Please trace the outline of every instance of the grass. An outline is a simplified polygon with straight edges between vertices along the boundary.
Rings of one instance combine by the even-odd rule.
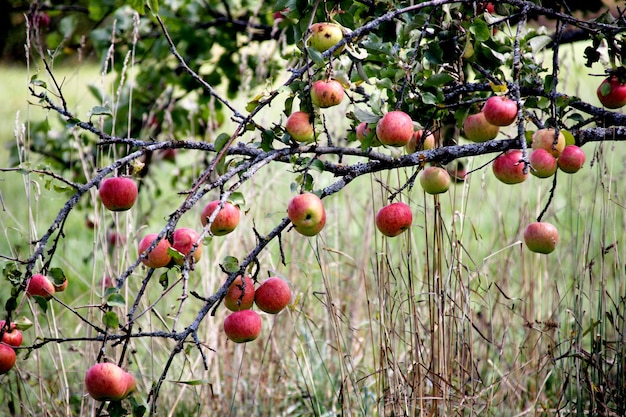
[[[382,173],[356,180],[343,193],[327,198],[328,223],[320,237],[306,239],[293,232],[282,235],[283,266],[277,241],[259,257],[262,275],[278,274],[289,280],[295,293],[294,303],[277,317],[265,315],[263,335],[254,343],[233,346],[221,333],[224,308],[204,320],[199,333],[209,369],[192,343],[175,357],[158,403],[161,415],[301,416],[352,415],[580,415],[599,412],[598,403],[623,400],[625,250],[622,242],[626,228],[623,162],[626,152],[617,142],[585,146],[589,164],[577,176],[558,175],[558,186],[544,218],[558,226],[561,238],[557,251],[548,257],[529,253],[520,242],[523,228],[539,214],[547,202],[552,182],[532,177],[522,185],[507,187],[496,182],[487,166],[474,172],[468,180],[440,197],[427,196],[416,186],[402,195],[414,208],[415,221],[411,231],[394,240],[381,237],[373,228],[374,214],[392,190],[406,181],[412,170]],[[55,265],[64,268],[71,282],[68,292],[59,297],[69,308],[54,301],[45,313],[30,300],[22,299],[19,312],[36,323],[25,335],[26,347],[45,337],[71,338],[95,335],[76,315],[100,324],[104,277],[117,275],[135,258],[137,240],[146,232],[159,229],[167,215],[179,205],[181,188],[173,180],[200,159],[188,152],[175,164],[159,163],[136,210],[112,216],[95,205],[70,216]],[[21,352],[16,370],[2,377],[0,415],[94,415],[97,406],[83,393],[82,376],[101,350],[114,360],[122,347],[76,339]],[[225,277],[217,265],[227,254],[240,257],[256,245],[251,228],[267,234],[282,217],[291,194],[283,166],[272,166],[243,186],[247,211],[237,231],[204,247],[203,259],[185,285],[203,295],[213,294]],[[0,223],[6,239],[0,243],[1,254],[25,258],[30,252],[28,241],[41,235],[67,196],[46,188],[44,177],[4,171],[0,184],[5,207]],[[198,299],[184,297],[184,286],[175,272],[170,272],[166,289],[153,279],[139,304],[137,328],[148,331],[185,328],[202,304]],[[142,402],[165,365],[174,343],[161,338],[139,338],[132,340],[128,368],[138,377],[138,401]],[[47,116],[35,107],[24,107],[27,76],[20,68],[3,68],[3,91],[18,101],[2,103],[2,121],[15,120],[15,109],[19,107],[22,124]],[[87,79],[98,83],[98,70],[91,66],[69,70],[65,88],[82,115],[89,107],[82,87]],[[123,320],[140,287],[145,271],[140,269],[129,278],[122,292],[127,304],[116,309]],[[111,227],[129,236],[126,246],[110,248],[105,237]],[[195,226],[201,206],[184,215],[180,225]],[[467,160],[470,168],[482,167],[492,156]],[[5,139],[13,137],[14,123],[1,125]],[[97,220],[94,231],[84,227],[86,214]],[[587,83],[585,71],[578,68],[574,78]],[[328,185],[334,179],[321,175],[318,183]],[[9,293],[3,288],[0,301],[5,302]],[[151,194],[160,186],[161,195]]]

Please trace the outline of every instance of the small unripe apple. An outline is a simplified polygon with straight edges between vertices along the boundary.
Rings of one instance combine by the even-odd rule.
[[[12,347],[20,347],[23,341],[23,336],[21,331],[17,329],[15,323],[11,323],[6,329],[5,326],[5,320],[0,320],[0,329],[4,329],[4,333],[1,341],[6,344]]]
[[[375,217],[375,223],[379,231],[384,235],[390,237],[398,236],[406,230],[410,228],[413,218],[411,208],[406,204],[402,202],[395,202],[381,208],[377,213]]]
[[[555,158],[558,157],[565,147],[566,143],[564,135],[559,131],[558,137],[555,144],[555,129],[551,128],[544,128],[536,131],[532,136],[532,149],[537,149],[541,148],[545,149],[551,153]]]
[[[382,145],[373,132],[369,125],[365,122],[361,122],[356,129],[356,136],[358,140],[362,143],[366,140],[367,137],[373,134],[373,137],[369,146],[374,147]]]
[[[229,287],[224,298],[224,303],[225,307],[232,311],[236,311],[250,309],[254,303],[255,293],[254,281],[252,279],[248,274],[242,280],[241,276],[236,277]]]
[[[310,93],[311,95],[311,100],[314,105],[321,108],[326,108],[335,106],[341,103],[344,97],[345,93],[344,87],[336,80],[330,79],[332,80],[318,80],[312,84]]]
[[[306,143],[314,141],[314,129],[310,120],[310,116],[308,113],[301,111],[296,111],[289,116],[286,121],[285,129],[294,140],[298,142],[302,142]]]
[[[343,32],[340,26],[336,24],[327,22],[314,23],[309,29],[311,33],[310,37],[308,39],[308,45],[320,52],[324,52],[340,42],[343,38]],[[335,54],[339,53],[342,48],[339,48],[335,53]]]
[[[413,132],[412,136],[409,142],[405,145],[405,149],[407,153],[413,153],[420,150],[427,150],[434,149],[435,145],[435,138],[433,134],[423,129],[418,130]]]
[[[376,134],[380,142],[385,145],[399,147],[407,145],[413,136],[414,128],[412,119],[408,114],[402,111],[390,111],[383,116],[378,122],[376,126]]]
[[[528,225],[524,231],[523,238],[528,249],[534,252],[545,254],[551,253],[556,247],[559,240],[559,236],[557,228],[552,224],[545,222],[535,222]]]
[[[483,112],[478,113],[467,116],[463,124],[463,135],[469,140],[475,142],[484,142],[496,138],[499,132],[499,126],[493,125],[487,121]]]
[[[111,177],[104,180],[101,184],[99,190],[99,196],[101,201],[106,208],[112,211],[125,211],[131,208],[134,204],[138,195],[138,189],[136,184],[131,178],[125,177]]]
[[[261,319],[258,313],[253,310],[241,310],[230,313],[224,320],[223,326],[226,336],[232,341],[236,343],[243,343],[255,340],[259,335],[261,331],[262,323]]]
[[[12,347],[4,344],[0,344],[0,375],[4,374],[11,370],[14,366],[16,362],[16,353]]]
[[[289,218],[293,224],[296,231],[306,236],[313,236],[319,233],[324,227],[326,220],[326,212],[322,200],[316,195],[312,193],[304,193],[293,197],[290,201],[287,209],[287,213]]]
[[[579,146],[573,145],[567,145],[563,150],[559,156],[557,160],[558,167],[564,172],[570,174],[576,173],[577,171],[581,169],[585,162],[586,158],[585,154]]]
[[[487,121],[492,124],[498,126],[507,126],[511,124],[517,119],[518,109],[516,101],[503,96],[491,96],[485,103],[482,110]]]
[[[274,276],[269,278],[261,283],[261,284],[256,290],[254,300],[258,308],[263,311],[270,314],[276,314],[283,310],[291,301],[291,291],[287,282],[279,277]]]
[[[547,178],[551,176],[556,172],[557,168],[557,161],[555,157],[548,151],[544,149],[540,148],[531,152],[529,159],[531,166],[530,172],[534,175],[540,178]]]
[[[166,239],[161,239],[152,251],[142,260],[143,264],[150,268],[158,268],[167,266],[171,262],[171,257],[168,251],[171,246],[170,242]],[[151,233],[144,236],[139,243],[138,248],[138,253],[141,254],[147,250],[157,238],[159,234]]]
[[[440,194],[448,191],[451,180],[449,173],[443,168],[435,166],[429,166],[424,169],[420,175],[420,184],[426,193],[431,194]]]
[[[523,155],[522,150],[510,150],[496,158],[492,164],[492,170],[497,179],[506,184],[516,184],[525,181],[528,177],[528,172],[524,173],[525,164],[522,159]]]
[[[194,264],[200,260],[202,252],[202,242],[199,242],[200,234],[192,229],[183,227],[175,230],[172,235],[172,248],[179,252],[186,257],[191,251],[197,241],[199,246],[197,246],[192,256]],[[176,259],[176,263],[180,265],[184,264],[184,259]]]
[[[240,219],[240,208],[230,202],[226,201],[217,214],[210,227],[211,233],[215,236],[222,236],[230,233],[235,230],[239,223]],[[201,214],[201,221],[203,226],[206,226],[208,220],[216,209],[219,208],[220,200],[215,200],[208,203],[204,208]]]
[[[115,364],[106,362],[108,363],[99,363],[93,366],[87,371],[84,381],[86,390],[93,399],[100,401],[118,401],[127,397],[135,388],[135,382],[134,377]]]
[[[26,294],[30,297],[31,296],[39,296],[48,299],[54,295],[56,291],[54,286],[51,280],[47,276],[40,274],[35,274],[31,276],[28,282],[26,290]]]

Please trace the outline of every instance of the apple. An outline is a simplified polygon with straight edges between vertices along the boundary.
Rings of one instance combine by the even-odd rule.
[[[244,310],[252,308],[255,296],[255,291],[254,282],[249,275],[244,275],[243,280],[241,276],[236,277],[229,287],[224,298],[224,304],[229,310],[234,311]]]
[[[552,224],[545,222],[533,222],[526,227],[523,234],[524,241],[529,250],[539,253],[548,254],[555,250],[559,240],[559,236],[557,228]]]
[[[402,202],[395,202],[380,208],[375,217],[375,223],[379,231],[384,235],[390,237],[398,236],[411,226],[413,217],[411,209],[408,205]]]
[[[191,251],[196,242],[199,243],[192,256],[194,264],[200,260],[202,252],[202,242],[199,242],[200,234],[192,229],[183,227],[175,230],[172,235],[172,240],[171,247],[186,257]],[[174,260],[181,266],[184,262],[184,258]]]
[[[567,145],[563,150],[559,156],[557,160],[557,164],[559,169],[566,173],[571,174],[575,173],[582,168],[586,160],[585,154],[579,146],[573,145]]]
[[[613,75],[605,79],[599,86],[597,90],[597,95],[599,100],[604,107],[611,109],[615,109],[623,107],[626,103],[626,84],[622,83],[618,77]]]
[[[326,212],[322,200],[316,195],[312,193],[303,193],[292,198],[289,203],[287,210],[288,217],[293,224],[296,231],[305,236],[313,236],[319,233],[323,228],[326,222]]]
[[[362,143],[371,135],[373,135],[370,145],[371,147],[380,146],[381,144],[373,132],[372,128],[365,122],[361,122],[356,129],[356,136],[358,140]]]
[[[399,147],[407,145],[413,136],[414,128],[412,119],[408,114],[402,111],[390,111],[383,116],[377,123],[376,128],[376,135],[381,143],[384,145]]]
[[[309,46],[322,53],[329,49],[338,43],[343,39],[343,33],[342,29],[338,24],[326,22],[312,24],[309,29],[310,33],[307,43]],[[334,54],[338,54],[343,48],[339,48]]]
[[[555,157],[548,151],[542,148],[540,148],[533,151],[530,155],[529,160],[531,167],[530,172],[534,175],[539,178],[547,178],[551,176],[556,172],[557,168],[557,161]]]
[[[255,292],[254,301],[258,308],[263,311],[270,314],[276,314],[283,310],[291,301],[291,291],[287,282],[279,277],[273,276],[262,282]]]
[[[226,201],[223,206],[219,211],[211,224],[210,229],[211,233],[216,236],[222,236],[231,233],[238,226],[240,219],[240,208],[230,202]],[[214,200],[207,204],[202,211],[201,216],[201,221],[203,226],[206,226],[208,220],[216,209],[219,208],[220,200]]]
[[[170,242],[166,239],[161,239],[156,245],[154,249],[146,255],[146,256],[142,261],[143,264],[150,268],[158,268],[167,266],[171,261],[171,257],[169,253],[169,249],[171,246]],[[138,250],[139,255],[147,251],[147,250],[157,238],[159,234],[153,233],[149,233],[144,236],[139,243]]]
[[[99,196],[102,203],[106,208],[112,211],[125,211],[131,208],[134,204],[138,195],[138,189],[136,184],[131,178],[125,177],[111,177],[104,180],[101,184],[99,190]]]
[[[517,119],[518,109],[516,101],[503,96],[491,96],[485,103],[482,109],[487,122],[493,125],[500,126],[507,126],[512,124]]]
[[[51,280],[47,276],[40,274],[33,274],[29,280],[27,285],[26,292],[27,296],[39,296],[48,299],[54,295],[56,291],[54,286]]]
[[[493,172],[497,179],[506,184],[515,184],[523,182],[527,179],[529,174],[524,172],[525,164],[522,159],[523,155],[521,150],[517,150],[510,150],[499,156],[493,161],[492,168]]]
[[[429,131],[422,129],[420,129],[413,132],[412,136],[408,143],[404,146],[407,153],[413,153],[420,150],[427,150],[434,149],[435,145],[435,138],[433,134]]]
[[[478,113],[467,116],[463,124],[463,135],[469,140],[475,142],[484,142],[496,138],[499,132],[499,126],[493,125],[487,121],[483,112]]]
[[[285,129],[294,140],[298,142],[302,142],[306,143],[311,142],[315,139],[314,134],[314,129],[312,124],[310,115],[308,113],[301,111],[296,111],[289,116],[286,121]]]
[[[446,169],[451,178],[453,182],[464,182],[468,174],[464,164],[460,161],[457,160],[450,163],[446,166]]]
[[[259,314],[253,310],[240,310],[229,314],[224,320],[223,326],[226,336],[232,341],[236,343],[243,343],[255,340],[260,335],[262,323]]]
[[[341,83],[336,80],[331,79],[329,80],[318,80],[312,84],[310,93],[311,95],[311,100],[314,105],[321,108],[326,108],[335,106],[341,103],[345,95],[345,91]]]
[[[533,150],[541,148],[545,149],[551,153],[555,158],[558,157],[565,147],[566,143],[564,135],[559,131],[558,136],[556,143],[555,142],[555,129],[551,128],[544,128],[536,131],[532,136],[532,143],[531,145]]]
[[[108,230],[106,234],[108,244],[113,247],[118,246],[122,246],[126,244],[126,236],[116,231],[112,230]]]
[[[0,344],[0,375],[6,373],[11,370],[14,366],[17,358],[15,350],[12,347],[5,344]]]
[[[119,401],[125,398],[136,389],[135,379],[132,375],[113,363],[104,362],[106,363],[99,363],[89,368],[85,376],[84,383],[88,393],[94,399],[100,401]]]
[[[6,320],[0,320],[0,329],[4,331],[1,342],[13,347],[20,347],[23,341],[23,336],[21,331],[17,329],[15,323],[11,323],[10,326],[5,326]]]
[[[449,173],[443,168],[435,166],[429,166],[424,169],[420,175],[420,184],[426,193],[431,194],[440,194],[446,192],[449,188],[451,180]]]

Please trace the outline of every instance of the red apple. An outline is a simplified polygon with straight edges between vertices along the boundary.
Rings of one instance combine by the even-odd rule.
[[[219,211],[211,224],[210,229],[211,233],[216,236],[222,236],[231,233],[238,226],[240,219],[240,209],[235,205],[230,202],[226,201],[223,206]],[[202,211],[201,216],[201,222],[203,226],[206,226],[208,220],[216,209],[219,208],[220,200],[214,200],[207,204]]]
[[[170,242],[166,239],[161,239],[152,251],[142,260],[143,264],[150,268],[158,268],[167,266],[171,262],[171,257],[169,253],[169,249],[171,246]],[[157,238],[159,234],[151,233],[144,236],[139,243],[138,250],[139,255],[147,251],[147,250]]]
[[[321,108],[326,108],[335,106],[341,103],[345,95],[345,91],[341,83],[332,79],[330,80],[319,80],[313,83],[311,87],[311,100],[314,105]]]
[[[252,308],[255,296],[255,291],[254,282],[248,274],[243,279],[239,275],[230,285],[224,298],[224,304],[229,310],[234,311],[244,310]]]
[[[604,107],[611,109],[615,109],[623,107],[626,103],[626,84],[622,83],[617,76],[610,76],[601,83],[597,90],[597,95],[599,100]]]
[[[111,363],[98,363],[90,368],[85,375],[84,383],[87,391],[92,398],[99,401],[118,401],[127,397],[135,388],[136,384],[133,376],[115,364]]]
[[[556,172],[557,168],[557,161],[555,157],[548,151],[544,149],[540,148],[531,152],[529,159],[531,165],[530,172],[534,175],[540,178],[547,178],[551,176]]]
[[[172,235],[172,248],[179,252],[186,257],[191,251],[196,242],[198,243],[193,255],[193,262],[196,263],[200,260],[202,252],[202,242],[199,242],[200,234],[192,229],[183,227],[175,230]],[[176,259],[176,263],[180,265],[184,264],[184,259]]]
[[[370,145],[372,147],[379,146],[381,145],[380,141],[376,138],[375,134],[368,124],[365,122],[361,122],[356,129],[356,136],[358,140],[362,143],[371,135],[373,136]]]
[[[395,202],[381,208],[377,213],[375,217],[375,223],[379,231],[384,235],[390,237],[398,236],[406,230],[410,228],[413,218],[411,208],[406,204],[402,202]]]
[[[326,220],[326,212],[322,200],[316,195],[312,193],[304,193],[293,197],[290,201],[287,209],[287,213],[289,218],[293,224],[296,231],[306,236],[313,236],[319,233],[324,227]]]
[[[5,329],[5,320],[0,320],[0,328],[4,331],[1,342],[13,347],[20,347],[23,341],[23,336],[21,331],[16,328],[16,324],[12,323]]]
[[[417,151],[424,150],[429,150],[435,148],[435,138],[433,134],[423,129],[418,130],[413,132],[412,136],[408,143],[405,146],[405,150],[409,153],[413,153]]]
[[[491,96],[485,103],[482,110],[484,114],[486,121],[491,124],[498,126],[507,126],[511,124],[517,119],[518,109],[516,101],[503,96]]]
[[[545,222],[535,222],[528,225],[524,231],[523,235],[524,241],[529,250],[539,253],[548,254],[555,250],[559,240],[559,236],[557,228],[552,224]]]
[[[116,231],[112,230],[108,230],[106,234],[108,244],[113,247],[118,246],[122,246],[126,244],[126,236]]]
[[[413,136],[414,129],[413,122],[410,116],[404,112],[400,111],[390,111],[383,116],[378,122],[376,126],[376,135],[381,143],[385,145],[400,147],[407,145]]]
[[[340,42],[343,38],[343,32],[340,26],[334,23],[324,22],[314,24],[309,28],[310,34],[307,43],[309,46],[320,52],[324,52]],[[339,48],[335,53],[335,54],[339,53],[342,48]]]
[[[314,130],[309,113],[301,111],[296,111],[289,116],[286,121],[285,129],[294,140],[298,142],[302,142],[306,143],[311,142],[315,139],[314,134]]]
[[[555,142],[555,129],[551,128],[544,128],[536,131],[532,136],[532,149],[537,149],[541,148],[545,149],[551,153],[555,158],[558,157],[565,147],[566,143],[564,135],[559,131],[557,140]]]
[[[255,340],[259,335],[261,331],[262,323],[261,319],[258,313],[253,310],[241,310],[239,311],[233,312],[225,318],[223,326],[226,336],[232,341],[236,343],[243,343]]]
[[[420,175],[420,184],[426,193],[431,194],[440,194],[446,192],[449,188],[451,180],[449,173],[443,168],[435,166],[429,166],[424,169]]]
[[[497,179],[506,184],[515,184],[523,182],[527,179],[529,174],[524,172],[525,164],[522,160],[523,155],[521,150],[509,150],[495,159],[492,165],[493,172]]]
[[[289,286],[286,281],[278,277],[274,276],[267,279],[256,289],[254,300],[258,308],[263,311],[270,314],[276,314],[283,310],[291,301],[291,291]]]
[[[131,178],[125,177],[112,177],[104,180],[101,184],[99,190],[99,196],[101,201],[106,208],[112,211],[124,211],[130,209],[134,204],[138,195],[138,189],[136,184]]]
[[[48,277],[41,274],[35,274],[31,276],[28,282],[26,290],[26,294],[30,297],[31,296],[39,296],[48,299],[54,295],[56,291],[54,286],[52,282]]]
[[[585,162],[586,158],[585,154],[579,146],[573,145],[567,145],[563,150],[559,156],[557,162],[558,166],[563,172],[571,174],[575,173],[582,168]]]
[[[16,362],[16,352],[12,347],[5,344],[0,344],[0,375],[4,374],[11,370],[14,366]]]
[[[483,112],[478,113],[467,116],[463,124],[463,135],[469,140],[475,142],[482,142],[493,139],[499,134],[499,126],[493,125],[487,121]]]

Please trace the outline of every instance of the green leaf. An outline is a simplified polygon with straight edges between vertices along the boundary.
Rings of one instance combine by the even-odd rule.
[[[48,305],[48,300],[43,297],[36,295],[30,297],[39,305],[43,312],[44,313],[48,312],[47,311]]]
[[[8,311],[14,311],[17,307],[17,298],[13,296],[8,298],[5,304],[5,310]]]
[[[204,385],[209,385],[211,384],[209,380],[203,379],[199,379],[201,380],[191,380],[187,381],[179,380],[172,380],[168,382],[193,386]]]
[[[114,312],[113,311],[109,311],[104,314],[103,319],[103,324],[108,328],[116,329],[119,325],[119,319],[118,315]]]
[[[99,115],[112,117],[114,115],[113,114],[110,108],[106,106],[93,106],[88,113],[88,117],[90,118],[94,116],[98,116]]]
[[[66,128],[70,129],[74,127],[78,124],[80,123],[80,119],[74,118],[69,118],[66,122]]]
[[[116,292],[112,294],[108,297],[106,302],[107,306],[112,307],[124,307],[126,303],[124,297],[120,294]]]
[[[482,42],[486,41],[490,39],[491,33],[487,24],[484,20],[480,19],[476,19],[472,24],[469,29],[474,36],[477,41]]]
[[[245,206],[245,198],[243,193],[237,191],[230,194],[228,198],[228,201],[237,206],[240,208]]]
[[[128,4],[140,14],[142,15],[145,14],[145,5],[144,0],[131,0],[127,2],[129,3]]]
[[[539,35],[529,40],[529,44],[531,48],[533,55],[535,55],[552,43],[553,41],[552,37],[545,35]]]
[[[159,10],[159,4],[158,0],[147,0],[147,5],[149,9],[150,9],[152,13],[157,14]]]
[[[51,278],[54,286],[60,286],[67,280],[66,276],[64,272],[61,268],[55,267],[49,269],[47,274],[49,278]]]
[[[270,129],[265,129],[261,134],[261,149],[267,152],[273,149],[272,143],[276,137],[274,131]]]
[[[307,48],[307,51],[309,55],[315,64],[320,65],[324,65],[324,59],[321,53],[318,51],[312,48]]]
[[[224,146],[230,141],[231,136],[225,133],[220,133],[216,139],[215,140],[215,144],[216,152],[217,152],[221,151]]]
[[[572,133],[567,130],[560,130],[560,134],[561,132],[565,138],[566,143],[566,147],[568,145],[575,145],[576,142],[574,137]]]
[[[169,247],[167,252],[169,256],[176,260],[180,260],[184,259],[184,255],[182,253],[175,249],[171,247]]]
[[[317,159],[314,159],[310,165],[310,167],[311,169],[319,172],[324,172],[324,164],[321,160]]]
[[[47,87],[47,86],[46,82],[43,81],[38,79],[32,78],[31,79],[30,84],[34,86],[42,87],[42,88],[46,89]],[[32,76],[35,77],[36,75]]]
[[[424,83],[424,87],[439,87],[443,86],[448,83],[453,81],[454,79],[452,76],[446,73],[438,73],[440,74],[435,74],[429,77]]]
[[[237,258],[232,256],[227,256],[223,259],[221,264],[225,271],[229,273],[233,273],[238,271],[239,269],[239,262]]]
[[[359,121],[369,123],[367,124],[373,123],[377,123],[381,116],[375,114],[368,111],[364,110],[357,106],[355,106],[354,109],[354,114],[355,116]]]

